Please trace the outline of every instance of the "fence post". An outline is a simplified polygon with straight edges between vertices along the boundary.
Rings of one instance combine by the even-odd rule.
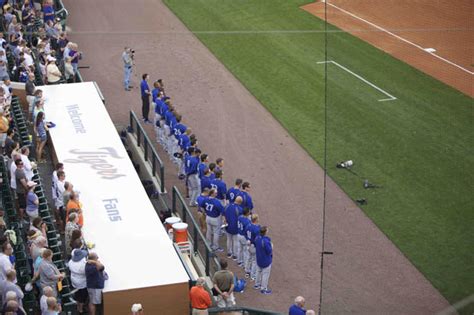
[[[172,191],[172,212],[175,213],[176,213],[176,188],[177,187],[173,186]]]
[[[141,130],[137,122],[137,133],[136,131],[137,137],[137,146],[140,147],[141,145]]]
[[[187,222],[187,215],[186,206],[183,202],[182,206],[183,218],[183,222]]]
[[[134,131],[133,120],[133,115],[131,110],[129,114],[129,120],[130,130],[133,134]]]
[[[155,154],[152,154],[152,172],[154,177],[156,177],[156,159]]]
[[[194,246],[194,254],[197,254],[198,250],[199,242],[198,236],[198,232],[197,230],[201,227],[197,226],[194,226],[193,232]]]
[[[161,163],[160,168],[160,176],[161,192],[163,193],[165,192],[164,177],[164,167]]]
[[[208,276],[210,276],[209,267],[210,263],[209,258],[210,260],[210,254],[208,249],[206,245],[205,250],[206,248],[205,268],[205,274]]]
[[[144,137],[144,157],[145,161],[148,161],[148,147],[149,145],[146,137]]]

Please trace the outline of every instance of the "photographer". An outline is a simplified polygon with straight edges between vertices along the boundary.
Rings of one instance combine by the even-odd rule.
[[[122,59],[124,63],[124,87],[126,91],[130,91],[131,89],[130,83],[130,79],[132,71],[133,64],[134,54],[135,51],[128,47],[124,47],[124,51],[122,54]]]

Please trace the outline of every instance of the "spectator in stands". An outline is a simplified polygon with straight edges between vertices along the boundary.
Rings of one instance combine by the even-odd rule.
[[[69,203],[70,196],[73,191],[73,184],[67,181],[66,181],[64,185],[65,189],[64,193],[63,194],[63,202],[64,206],[67,206],[68,201]],[[66,217],[68,217],[67,214]]]
[[[2,108],[0,108],[0,145],[3,147],[5,145],[5,141],[7,137],[7,133],[10,128],[9,127],[9,121],[4,115],[4,109]]]
[[[266,235],[268,230],[267,226],[262,226],[260,229],[260,235],[255,238],[256,261],[257,267],[256,281],[255,284],[254,289],[260,290],[262,294],[271,294],[272,292],[268,287],[268,285],[271,269],[273,253],[273,245],[270,238]]]
[[[141,89],[142,109],[143,122],[147,123],[151,124],[151,122],[148,118],[150,106],[150,97],[151,93],[148,84],[149,75],[145,73],[145,74],[142,75],[142,80],[140,85]]]
[[[0,280],[7,280],[7,273],[8,271],[13,269],[14,268],[12,263],[10,257],[13,253],[13,248],[10,242],[6,242],[2,244],[2,251],[0,254]]]
[[[305,303],[305,299],[301,296],[297,296],[294,301],[294,303],[289,309],[289,315],[302,315],[306,314],[306,310],[304,308]]]
[[[192,315],[207,315],[208,313],[207,309],[212,305],[211,298],[208,291],[204,288],[205,284],[205,280],[203,277],[199,277],[196,281],[196,285],[191,288],[189,295],[191,303],[192,311]]]
[[[221,270],[217,271],[212,278],[214,290],[216,291],[217,295],[217,303],[218,307],[231,307],[235,305],[235,300],[233,292],[234,286],[234,275],[231,271],[227,270],[228,264],[224,259],[220,259],[220,264]]]
[[[59,315],[61,311],[61,307],[58,303],[56,298],[54,297],[48,297],[46,301],[47,301],[47,307],[48,305],[47,311],[42,314],[43,315]]]
[[[55,209],[55,213],[58,217],[57,222],[59,226],[61,233],[63,233],[65,228],[66,214],[66,212],[63,201],[63,195],[65,191],[65,172],[60,170],[57,173],[57,178],[58,176],[57,182],[55,185],[55,194],[56,198],[54,199]]]
[[[7,136],[4,143],[4,155],[8,157],[8,159],[11,159],[11,155],[16,144],[17,144],[14,140],[15,132],[13,128],[11,128],[6,132]]]
[[[33,218],[30,228],[31,231],[38,232],[46,239],[47,239],[47,233],[48,229],[46,224],[40,216]]]
[[[34,169],[35,164],[30,162],[29,156],[30,152],[29,147],[25,145],[20,149],[21,154],[20,156],[23,163],[23,169],[25,173],[25,175],[28,181],[31,181],[34,175],[33,169]]]
[[[67,33],[65,32],[60,32],[59,38],[57,44],[58,48],[57,55],[57,59],[59,60],[63,60],[65,47],[66,47],[69,42],[68,38],[67,37]]]
[[[56,64],[56,58],[52,57],[53,56],[48,55],[47,60],[46,72],[47,82],[49,84],[58,84],[61,79],[62,75],[58,68]]]
[[[131,91],[130,80],[133,69],[133,53],[131,48],[127,47],[125,47],[123,52],[122,55],[122,60],[124,64],[124,89],[127,91]]]
[[[93,252],[89,254],[89,258],[85,267],[87,287],[88,292],[89,296],[89,315],[96,315],[96,306],[102,304],[102,291],[104,287],[104,283],[107,277],[105,273],[105,268],[103,264],[98,260],[98,255]]]
[[[252,214],[251,219],[251,223],[247,227],[245,231],[248,240],[249,246],[249,259],[246,266],[245,265],[246,278],[250,277],[252,281],[256,279],[256,257],[255,242],[255,238],[259,235],[260,231],[260,226],[258,223],[260,217],[256,214]]]
[[[15,269],[11,269],[7,271],[6,276],[6,281],[3,288],[3,293],[2,300],[4,301],[8,300],[6,298],[7,291],[8,292],[12,291],[16,293],[17,301],[21,307],[22,305],[22,299],[24,298],[24,294],[21,289],[16,283],[16,273]]]
[[[210,244],[212,249],[218,252],[222,252],[223,250],[219,245],[220,234],[221,226],[222,222],[221,217],[224,209],[221,203],[216,199],[217,193],[217,189],[210,189],[209,196],[203,203],[206,215],[206,226],[207,224],[206,238]]]
[[[34,73],[30,72],[28,76],[28,79],[25,84],[26,99],[28,103],[29,107],[29,112],[31,113],[33,109],[33,103],[35,99],[35,95],[34,95],[36,87],[34,81],[35,81],[35,77]]]
[[[55,297],[53,296],[54,292],[53,289],[49,286],[45,286],[43,289],[43,294],[40,299],[40,309],[43,315],[44,314],[46,313],[48,308],[47,299],[50,297]]]
[[[2,314],[9,315],[26,315],[26,311],[20,305],[17,300],[16,292],[10,291],[8,292],[7,293],[7,299],[4,303]]]
[[[88,297],[87,285],[86,274],[85,269],[87,261],[87,251],[79,249],[72,250],[72,257],[68,264],[68,267],[71,273],[71,283],[73,288],[77,290],[74,294],[74,299],[77,303],[77,309],[80,315],[84,310],[84,305],[86,305]]]
[[[242,184],[242,188],[241,195],[243,199],[243,203],[242,204],[243,208],[248,208],[251,213],[254,207],[253,203],[252,198],[249,192],[250,192],[251,187],[249,182],[245,182]]]
[[[68,254],[71,253],[71,243],[73,231],[78,230],[80,230],[80,227],[78,223],[79,219],[77,213],[73,212],[69,214],[68,219],[68,223],[66,224],[65,231],[65,239],[66,251]]]
[[[9,76],[7,62],[6,62],[2,59],[0,59],[0,80],[4,80],[9,79]]]
[[[75,82],[75,77],[76,79],[75,73],[74,66],[72,62],[73,58],[71,57],[66,57],[64,60],[64,73],[67,83],[71,83]]]
[[[44,112],[39,112],[37,118],[36,116],[35,128],[35,132],[39,140],[39,143],[37,148],[36,149],[36,156],[39,163],[44,163],[45,161],[42,157],[43,149],[46,143],[47,139],[47,132],[48,128],[46,123],[44,120],[44,116],[45,118]]]
[[[24,171],[24,165],[21,159],[15,161],[16,168],[15,172],[16,188],[16,192],[18,200],[19,210],[20,219],[24,219],[24,214],[26,207],[26,193],[28,190],[27,182],[28,182],[27,178]]]
[[[74,82],[76,81],[76,77],[78,70],[78,63],[82,56],[82,53],[78,51],[78,46],[76,43],[72,43],[70,46],[69,55],[72,59],[71,58],[71,62],[74,72]]]
[[[55,13],[52,0],[45,0],[42,7],[43,17],[43,21],[45,24],[49,22],[48,21],[54,22],[55,14]]]
[[[60,272],[52,260],[53,256],[53,252],[49,249],[44,249],[42,256],[43,259],[39,265],[38,270],[33,277],[32,282],[34,282],[39,278],[40,287],[43,289],[44,287],[49,286],[53,289],[54,294],[52,295],[57,296],[58,293],[57,288],[58,281],[62,281],[66,275]]]
[[[215,172],[215,177],[211,182],[211,186],[216,189],[217,189],[217,198],[224,206],[226,203],[226,201],[227,187],[225,183],[222,179],[222,170],[218,170],[216,171]]]
[[[239,178],[238,177],[235,181],[235,185],[228,190],[226,195],[226,199],[227,199],[229,203],[233,203],[235,201],[236,197],[240,195],[241,191],[241,188],[243,180]]]
[[[236,261],[238,260],[239,242],[238,237],[238,220],[239,216],[243,214],[243,210],[241,206],[242,198],[238,195],[234,203],[230,203],[225,209],[225,219],[227,226],[226,225],[227,241],[226,243],[227,247],[227,257],[232,259]]]
[[[307,310],[306,315],[316,315],[315,311],[313,310]]]
[[[28,190],[26,198],[26,213],[30,219],[30,223],[31,222],[36,218],[39,216],[39,199],[34,190],[37,184],[33,181],[28,181],[27,184]]]
[[[42,256],[43,252],[47,245],[47,238],[41,235],[35,238],[32,243],[30,247],[30,254],[33,262],[36,267],[39,267],[39,264],[42,260]]]
[[[74,191],[72,191],[69,196],[69,200],[66,206],[66,217],[69,217],[69,214],[72,209],[76,209],[75,210],[78,215],[79,220],[78,221],[79,226],[82,227],[84,222],[82,211],[82,204],[79,199],[79,193]]]

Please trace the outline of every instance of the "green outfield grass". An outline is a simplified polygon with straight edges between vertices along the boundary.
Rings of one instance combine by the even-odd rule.
[[[461,300],[474,292],[474,214],[473,185],[474,181],[473,128],[473,103],[472,99],[344,32],[330,32],[327,39],[328,59],[336,61],[398,98],[391,102],[378,102],[384,95],[348,73],[331,64],[327,64],[327,156],[330,176],[354,199],[364,197],[370,202],[362,209],[451,303]],[[325,59],[324,22],[298,8],[311,1],[291,0],[163,0],[171,9],[274,116],[305,149],[322,165],[324,154],[324,65],[316,63]],[[355,160],[354,171],[361,177],[334,167],[337,162],[346,159]],[[362,181],[366,178],[384,188],[369,191],[362,188]],[[330,26],[331,31],[339,30]]]

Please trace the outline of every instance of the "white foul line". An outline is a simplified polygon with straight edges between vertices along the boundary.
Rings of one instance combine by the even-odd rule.
[[[457,64],[438,55],[433,52],[426,51],[424,48],[406,39],[387,30],[379,26],[360,17],[333,4],[326,2],[329,5],[349,15],[370,25],[377,29],[382,31],[398,39],[419,49],[420,49],[436,58],[437,58],[459,69],[472,75],[474,75],[474,72],[467,69]]]
[[[357,78],[361,80],[370,86],[374,88],[380,92],[386,95],[388,98],[378,100],[379,102],[386,101],[392,101],[397,99],[396,97],[390,94],[384,90],[380,88],[374,84],[370,82],[361,76],[357,74],[345,67],[336,62],[331,60],[332,61],[325,61],[317,62],[317,64],[321,64],[330,63],[334,64],[340,68],[353,75]]]

